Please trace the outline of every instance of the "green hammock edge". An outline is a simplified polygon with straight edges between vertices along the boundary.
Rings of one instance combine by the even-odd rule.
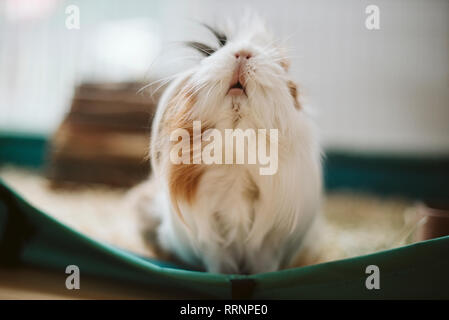
[[[248,276],[240,275],[225,275],[163,267],[157,265],[141,257],[93,239],[71,228],[32,206],[0,179],[0,186],[6,189],[37,231],[37,235],[22,249],[21,262],[46,268],[57,269],[62,273],[69,264],[79,265],[81,271],[93,275],[136,283],[152,288],[170,292],[181,291],[196,296],[228,299],[234,297],[235,284],[241,282],[244,288],[248,284],[247,298],[281,299],[313,298],[318,299],[336,298],[346,299],[381,298],[449,298],[449,236],[425,241],[393,249],[386,250],[367,255],[310,266]],[[368,290],[365,286],[365,268],[372,264],[378,265],[381,271],[381,290]],[[409,288],[415,281],[414,290]]]

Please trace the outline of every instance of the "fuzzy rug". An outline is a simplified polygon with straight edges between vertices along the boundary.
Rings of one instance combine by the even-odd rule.
[[[104,186],[96,186],[59,190],[49,188],[49,181],[35,172],[11,167],[2,167],[0,171],[0,177],[33,205],[76,230],[81,232],[93,238],[148,257],[154,257],[155,254],[150,245],[146,244],[140,232],[138,215],[131,205],[128,198],[127,190],[112,189]],[[419,222],[419,217],[416,205],[401,199],[381,198],[376,196],[339,192],[325,195],[323,206],[323,222],[320,227],[319,256],[315,263],[324,262],[366,254],[403,245],[413,242],[413,234]]]

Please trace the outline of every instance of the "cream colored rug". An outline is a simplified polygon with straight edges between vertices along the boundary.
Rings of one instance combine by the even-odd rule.
[[[145,256],[154,257],[153,251],[145,244],[139,230],[137,214],[128,201],[126,190],[111,189],[103,186],[92,186],[79,189],[63,190],[50,189],[48,180],[36,173],[12,167],[2,167],[0,171],[0,177],[32,204],[44,212],[75,229],[97,240],[102,241]],[[412,235],[419,221],[419,215],[414,204],[402,199],[390,199],[373,196],[339,192],[326,195],[323,205],[324,221],[321,233],[319,262],[329,261],[366,254],[403,245],[412,242]]]

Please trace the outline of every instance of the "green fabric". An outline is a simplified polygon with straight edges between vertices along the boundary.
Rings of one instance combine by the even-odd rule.
[[[37,168],[43,168],[45,161],[45,155],[48,142],[45,136],[17,133],[0,133],[0,164],[11,164]]]
[[[328,150],[324,162],[325,184],[327,190],[348,189],[359,192],[368,192],[388,196],[398,196],[445,205],[449,205],[449,155],[427,157],[422,155],[410,156],[347,153]]]
[[[151,261],[106,244],[95,241],[73,230],[30,205],[1,181],[0,186],[0,262],[5,265],[26,264],[63,271],[67,265],[76,264],[83,273],[130,282],[165,291],[181,292],[203,297],[220,298],[245,297],[249,298],[278,299],[314,298],[321,299],[334,298],[339,299],[384,298],[449,298],[449,236],[364,256],[300,268],[249,276],[235,275],[222,275],[181,269],[155,261]],[[372,263],[380,268],[381,290],[367,290],[365,286],[366,275],[365,268]],[[249,288],[243,295],[235,290],[244,291]]]
[[[7,267],[26,264],[64,272],[67,265],[78,265],[82,273],[118,280],[167,292],[181,292],[185,295],[190,294],[194,297],[227,298],[305,299],[424,298],[449,298],[449,236],[443,237],[369,255],[311,266],[249,276],[235,275],[221,275],[189,270],[160,261],[145,259],[134,254],[92,239],[70,228],[30,205],[0,179],[0,265]],[[449,158],[435,159],[397,159],[348,155],[330,152],[325,161],[325,180],[327,189],[333,190],[342,188],[445,202],[449,201]],[[40,168],[44,166],[46,138],[9,135],[0,135],[0,164],[11,163]],[[372,263],[380,268],[380,290],[368,290],[365,286],[365,268]]]

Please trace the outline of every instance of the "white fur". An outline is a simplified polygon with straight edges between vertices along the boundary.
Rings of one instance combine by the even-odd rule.
[[[151,178],[158,186],[158,191],[146,210],[153,221],[158,221],[157,233],[160,246],[189,264],[202,265],[210,272],[231,273],[256,273],[273,271],[286,267],[298,253],[305,235],[318,211],[321,193],[321,175],[320,150],[314,127],[303,108],[297,111],[287,85],[289,76],[280,63],[285,58],[283,51],[259,19],[253,18],[224,31],[228,37],[228,43],[211,56],[204,58],[198,66],[180,75],[165,91],[160,101],[153,125],[151,151],[153,174]],[[169,152],[170,146],[169,137],[161,134],[160,128],[162,116],[170,99],[180,90],[186,79],[197,88],[198,100],[188,117],[193,120],[201,120],[214,124],[216,129],[234,128],[279,129],[279,158],[278,171],[275,175],[261,176],[257,165],[208,165],[200,181],[195,200],[191,205],[181,201],[177,202],[184,221],[179,217],[170,201],[168,182]],[[226,95],[235,66],[234,53],[239,50],[248,50],[254,55],[247,67],[248,80],[246,90],[248,97],[231,97]],[[259,193],[256,199],[248,197],[248,191],[255,183]],[[232,108],[237,102],[240,107],[239,111],[240,121],[234,122],[236,111]],[[158,151],[161,155],[160,162],[156,163],[155,156]]]

